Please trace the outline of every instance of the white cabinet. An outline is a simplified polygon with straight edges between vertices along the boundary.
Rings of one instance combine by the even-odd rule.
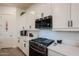
[[[25,19],[26,24],[25,25],[26,30],[36,30],[35,27],[35,15],[31,13],[33,12],[31,10],[27,10],[27,11],[25,15],[26,18]]]
[[[41,14],[40,10],[41,11],[42,11],[40,7],[39,8],[39,4],[36,4],[34,5],[28,9],[27,10],[25,15],[26,17],[26,22],[25,20],[26,24],[26,29],[29,30],[37,30],[35,27],[35,21],[36,19],[41,17],[40,13]]]
[[[73,24],[72,24],[74,29],[77,29],[75,28],[79,29],[79,3],[72,3],[71,6],[71,19]]]
[[[29,39],[28,41],[29,38],[28,37],[24,38],[20,37],[22,38],[17,39],[19,40],[18,43],[19,48],[22,50],[25,55],[29,55]]]
[[[64,29],[68,28],[68,20],[70,20],[70,4],[58,3],[59,4],[55,4],[51,5],[54,6],[51,8],[53,8],[52,12],[53,10],[52,14],[53,12],[53,27],[54,29],[61,28],[59,29]]]
[[[21,30],[22,30],[24,26],[24,29],[29,30],[36,30],[35,27],[35,13],[34,15],[32,10],[35,10],[31,8],[30,8],[28,9],[27,9],[26,13],[23,15],[18,17],[18,26],[20,29]]]
[[[27,40],[23,40],[23,52],[27,55],[29,55],[29,41]]]
[[[63,56],[63,54],[61,54],[56,51],[48,49],[48,56]]]
[[[52,3],[46,3],[48,4],[45,3],[41,5],[42,11],[40,12],[44,13],[44,17],[51,15],[52,15]]]
[[[19,15],[23,12],[25,12],[25,10],[19,9],[17,9],[16,17],[18,18],[16,18],[17,20],[16,24],[17,22],[17,31],[18,33],[22,30],[28,28],[28,25],[27,26],[25,25],[29,23],[27,22],[26,24],[26,20],[27,20],[25,14],[21,15]],[[19,36],[20,35],[18,35],[18,36]]]
[[[34,11],[36,16],[35,17],[36,19],[41,18],[41,14],[43,10],[42,9],[42,4],[36,4],[32,7],[35,8]]]
[[[29,28],[30,24],[30,18],[31,18],[28,12],[24,15],[22,16],[24,16],[25,24],[25,29],[27,30],[31,29]]]
[[[21,37],[18,43],[19,47],[22,51],[24,54],[24,43],[22,38]]]
[[[68,4],[64,3],[62,4],[53,4],[54,8],[53,6],[53,29],[62,29],[60,30],[66,29],[64,30],[71,29],[68,31],[79,31],[78,28],[79,30],[79,15],[78,17],[79,13],[79,4],[78,3],[76,4],[74,3],[70,4],[66,3]]]
[[[25,37],[27,38],[22,41],[24,42],[23,45],[24,49],[24,53],[27,55],[29,55],[29,37]]]
[[[42,13],[43,13],[43,17],[47,16],[52,15],[52,3],[41,3],[43,4],[38,4],[34,5],[37,7],[34,8],[36,8],[35,12],[36,14],[36,18],[41,18],[42,17]]]

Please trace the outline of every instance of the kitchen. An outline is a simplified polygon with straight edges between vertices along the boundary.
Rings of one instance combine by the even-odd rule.
[[[79,15],[79,3],[7,3],[9,4],[5,3],[0,3],[0,50],[7,49],[12,48],[10,49],[17,48],[25,55],[23,56],[79,56],[79,25],[78,21],[79,23],[78,17],[79,19],[78,13]],[[9,52],[4,53],[6,52],[1,52],[0,56],[2,54],[6,56],[8,53]]]

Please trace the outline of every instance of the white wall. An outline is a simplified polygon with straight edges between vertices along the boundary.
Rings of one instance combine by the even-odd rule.
[[[51,39],[56,40],[60,39],[63,40],[64,45],[65,44],[72,45],[79,45],[79,32],[57,32],[50,30],[40,30],[39,35],[39,37],[47,38]]]
[[[15,14],[16,12],[16,8],[14,7],[10,7],[0,6],[0,14]]]
[[[1,7],[0,5],[0,15],[2,15],[4,19],[3,18],[1,24],[2,22],[2,26],[0,30],[1,31],[0,36],[0,48],[3,47],[3,48],[6,47],[13,47],[17,46],[17,41],[16,36],[17,38],[16,29],[16,8],[12,7],[3,7],[5,6]],[[8,24],[8,31],[6,33],[6,29],[4,28],[6,28],[5,24],[7,20]],[[6,17],[6,15],[7,15],[7,16]],[[9,15],[11,16],[8,16]]]
[[[2,25],[1,29],[0,32],[1,30],[0,37],[1,38],[5,38],[3,37],[9,38],[11,36],[15,37],[16,35],[16,8],[12,7],[1,7],[0,5],[0,15],[1,15],[3,19],[2,18],[2,22],[0,22]],[[8,23],[8,30],[7,33],[5,29],[6,27],[6,20]]]

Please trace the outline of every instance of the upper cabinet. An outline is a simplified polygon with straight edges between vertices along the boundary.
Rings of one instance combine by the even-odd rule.
[[[75,3],[71,4],[71,15],[72,25],[74,26],[71,26],[75,29],[78,29],[79,27],[79,3]]]
[[[78,31],[79,25],[79,15],[78,17],[79,13],[79,4],[73,4],[75,3],[70,4],[66,3],[61,3],[63,4],[54,4],[53,7],[53,29],[61,29],[61,30],[65,29],[65,30],[69,29],[74,31],[76,28]]]
[[[18,9],[17,10],[16,17],[17,21],[16,19],[17,27],[17,31],[19,34],[19,31],[23,30],[23,27],[25,27],[25,14],[22,15],[20,14],[26,10]]]
[[[68,22],[70,19],[70,4],[58,3],[60,4],[53,4],[52,8],[53,8],[52,12],[53,10],[52,14],[53,12],[53,28],[56,29],[64,29],[68,28],[69,24],[68,26]]]
[[[41,13],[42,14],[43,12],[44,16],[45,17],[51,15],[52,15],[52,4],[50,3],[46,3],[48,4],[45,3],[43,4],[39,4],[42,6],[40,6],[42,10]]]
[[[43,13],[43,17],[45,17],[51,15],[52,15],[52,4],[50,3],[44,3],[42,4],[37,4],[38,8],[37,9],[37,13],[36,11],[37,15],[35,16],[40,15],[38,18],[41,18]]]
[[[35,20],[34,22],[35,18],[35,12],[30,9],[28,9],[25,16],[26,16],[25,21],[26,19],[25,23],[26,21],[26,25],[25,25],[27,30],[36,30],[35,27]]]

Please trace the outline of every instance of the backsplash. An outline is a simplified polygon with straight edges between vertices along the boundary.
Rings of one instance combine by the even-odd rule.
[[[57,32],[59,31],[55,32],[54,30],[54,32],[51,30],[40,30],[39,33],[39,37],[48,38],[54,40],[61,40],[59,39],[63,40],[64,45],[65,44],[72,45],[79,45],[79,32]]]

